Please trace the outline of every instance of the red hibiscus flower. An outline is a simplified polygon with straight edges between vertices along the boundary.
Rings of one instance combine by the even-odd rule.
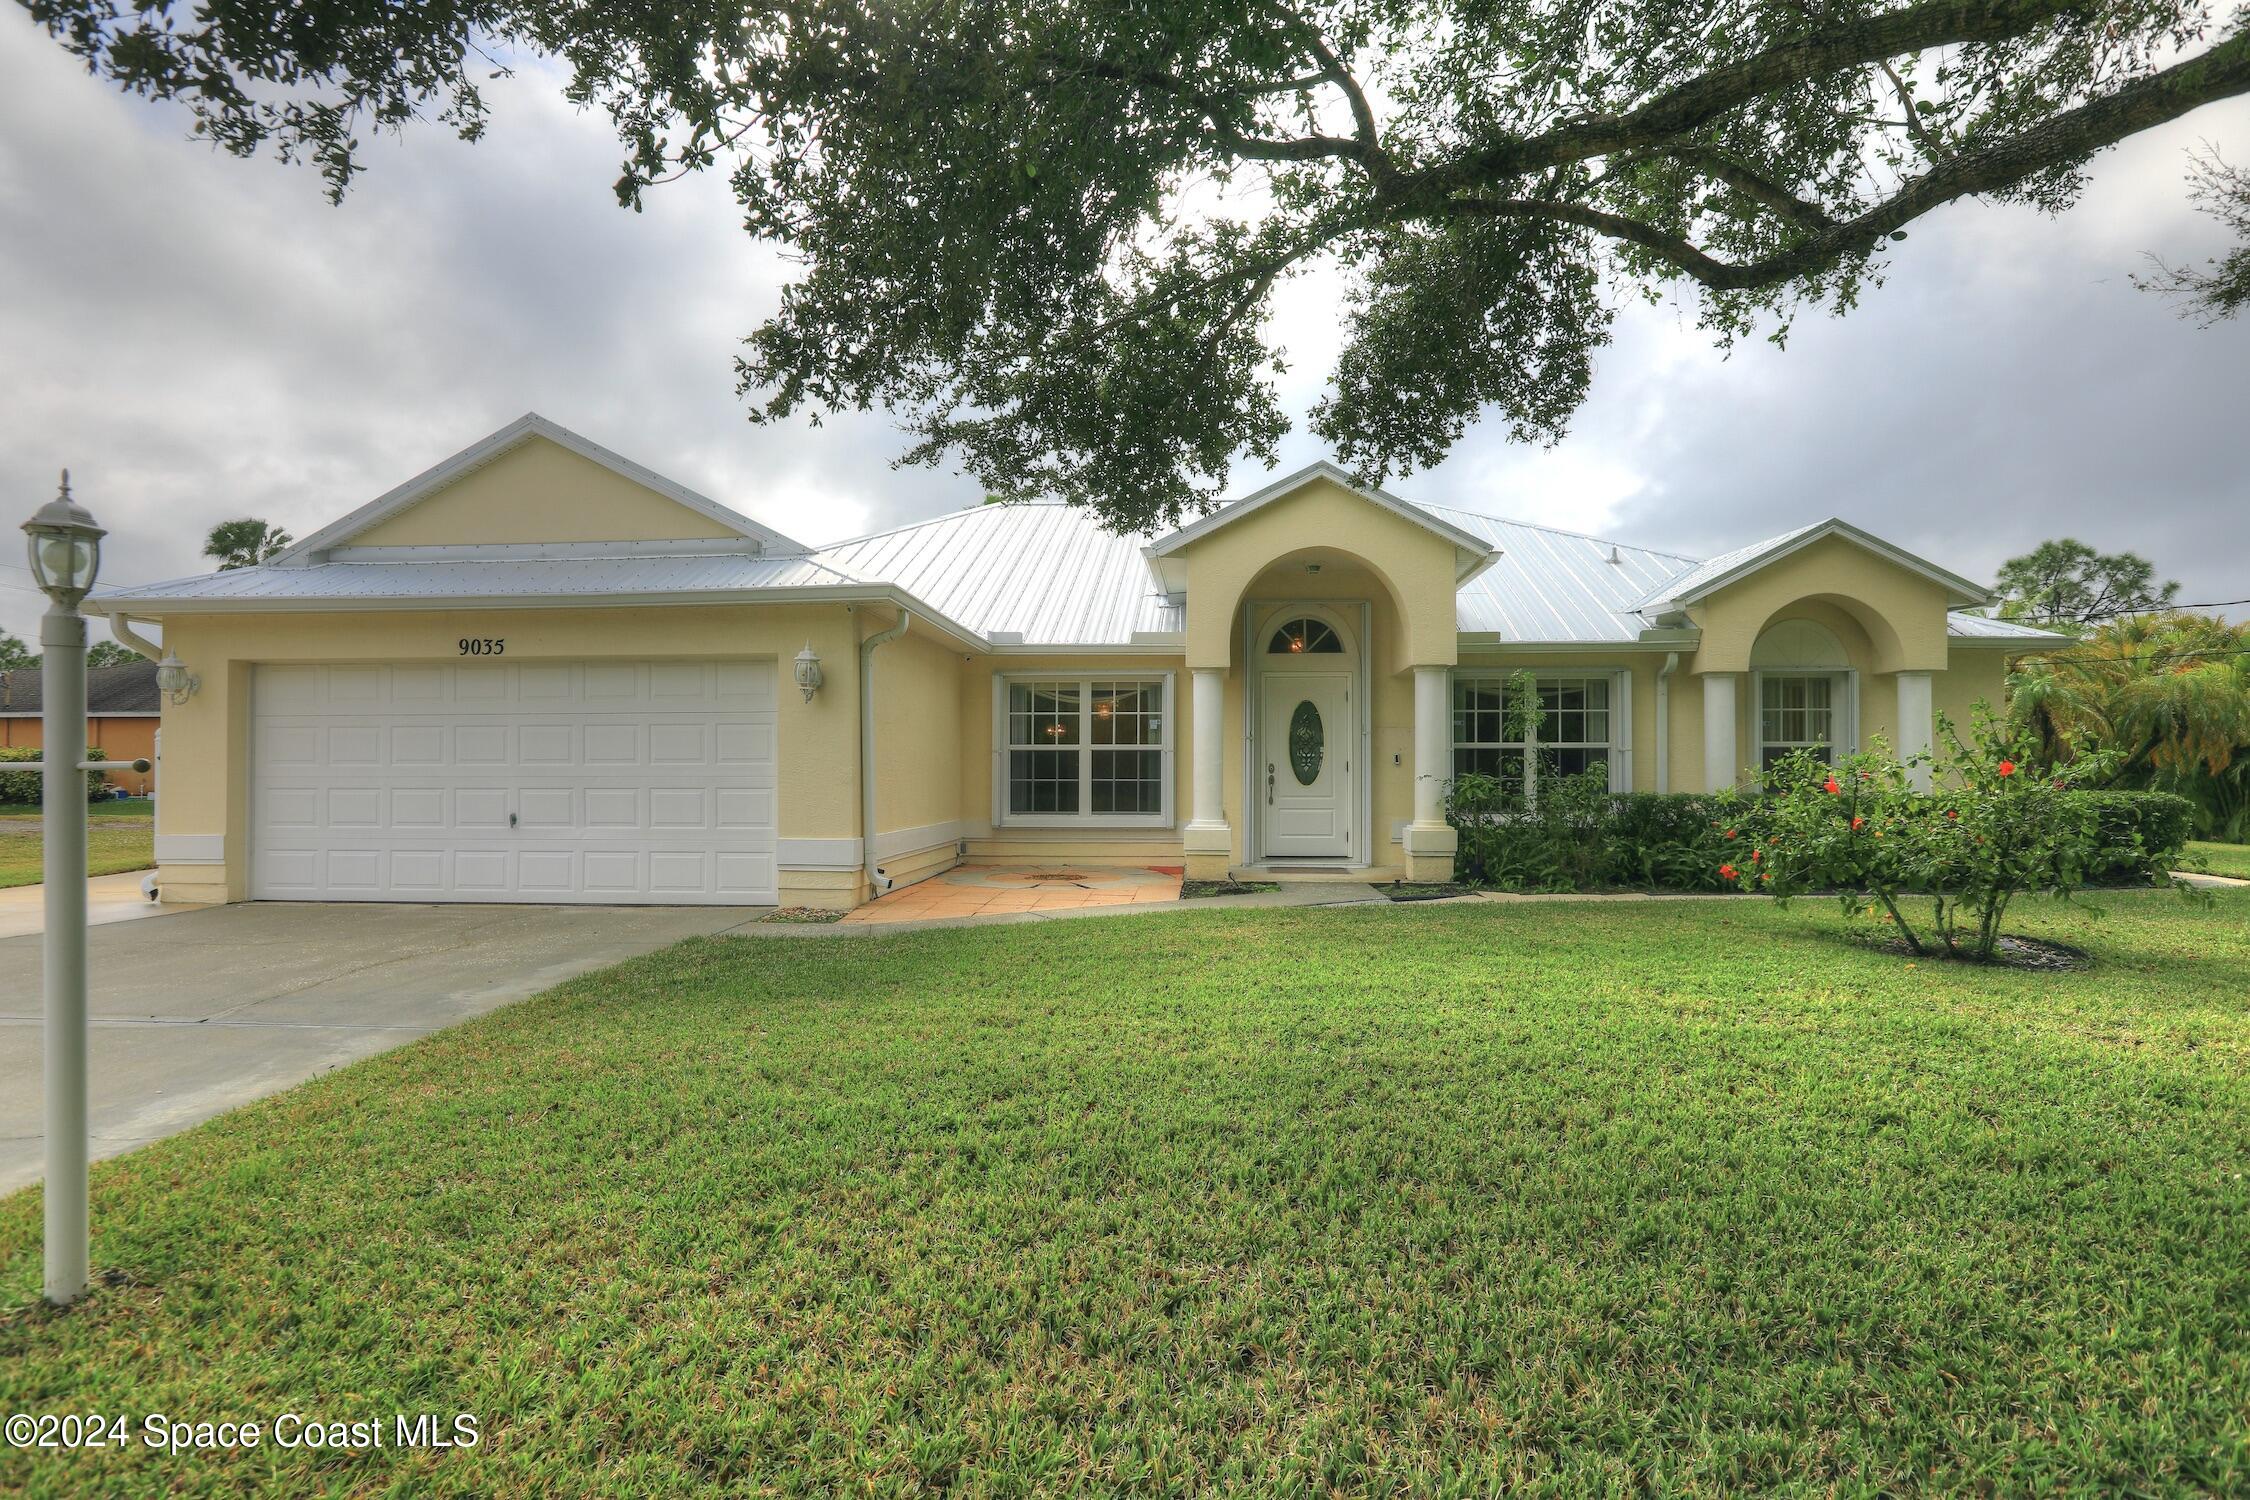
[[[2010,777],[2015,773],[2016,765],[2012,760],[2004,759],[1997,765],[1998,774],[2002,777]]]
[[[1855,815],[1851,820],[1851,827],[1855,832],[1861,830],[1864,826],[1865,821],[1863,817]]]
[[[1722,863],[1718,870],[1723,879],[1731,881],[1736,880],[1738,872],[1735,867],[1730,863]]]
[[[1841,787],[1832,775],[1824,784],[1824,790],[1831,795],[1840,793]]]
[[[1737,838],[1737,831],[1729,828],[1725,833],[1725,838],[1731,841]]]
[[[1756,863],[1762,861],[1762,850],[1754,850],[1751,856],[1751,862]]]

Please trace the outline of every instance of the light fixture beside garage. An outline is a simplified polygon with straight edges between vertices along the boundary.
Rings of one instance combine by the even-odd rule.
[[[806,702],[810,702],[824,681],[820,659],[811,647],[808,640],[806,647],[794,658],[794,681],[801,691]]]
[[[160,692],[175,706],[185,703],[200,687],[200,678],[188,670],[175,653],[168,649],[157,665],[156,684]]]

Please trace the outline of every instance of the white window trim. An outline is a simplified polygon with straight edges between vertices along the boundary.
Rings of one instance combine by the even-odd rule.
[[[1631,670],[1595,669],[1556,669],[1542,672],[1532,668],[1511,666],[1503,670],[1488,667],[1456,668],[1448,677],[1448,717],[1451,722],[1453,685],[1463,681],[1491,681],[1503,690],[1503,723],[1505,727],[1507,681],[1519,671],[1530,671],[1537,684],[1570,679],[1607,682],[1610,698],[1606,711],[1609,735],[1605,742],[1569,741],[1562,748],[1601,748],[1609,774],[1609,785],[1613,794],[1632,790],[1631,743]],[[1525,802],[1535,805],[1539,772],[1535,750],[1546,744],[1535,731],[1528,742],[1451,742],[1448,750],[1456,752],[1463,748],[1523,749],[1525,753]]]
[[[1833,695],[1837,734],[1831,749],[1835,757],[1857,753],[1859,747],[1860,681],[1857,669],[1820,666],[1800,668],[1768,667],[1749,673],[1750,763],[1763,775],[1767,745],[1764,733],[1763,704],[1763,681],[1768,677],[1826,677],[1836,684]]]
[[[1175,822],[1177,725],[1179,712],[1175,675],[1172,671],[1092,671],[1075,669],[1001,672],[993,674],[992,763],[991,799],[993,827],[1085,829],[1116,828],[1172,828]],[[1080,758],[1080,807],[1091,807],[1091,751],[1103,748],[1157,750],[1161,758],[1160,811],[1155,814],[1015,814],[1009,810],[1008,690],[1013,683],[1074,683],[1081,688],[1082,743],[1067,748],[1084,752]],[[1162,737],[1160,745],[1104,747],[1091,744],[1091,685],[1095,683],[1160,682],[1163,690]]]

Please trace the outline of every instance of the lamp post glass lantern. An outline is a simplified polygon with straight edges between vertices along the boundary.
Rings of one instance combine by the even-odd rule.
[[[67,469],[62,474],[59,494],[22,525],[27,534],[30,568],[40,589],[65,611],[73,611],[94,583],[98,572],[100,540],[106,533],[86,510],[72,499]]]
[[[41,627],[43,710],[42,791],[44,906],[45,1189],[44,1294],[50,1303],[68,1303],[84,1292],[89,1261],[87,1094],[86,890],[87,830],[85,772],[95,768],[81,758],[86,734],[86,626],[77,609],[98,575],[103,529],[71,498],[66,470],[57,496],[24,523],[33,577],[50,602]]]

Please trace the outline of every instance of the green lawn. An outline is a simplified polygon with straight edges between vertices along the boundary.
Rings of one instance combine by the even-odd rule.
[[[90,803],[88,858],[90,876],[153,868],[153,814],[148,800],[130,800]],[[42,880],[42,825],[39,807],[0,803],[0,889],[38,883]]]
[[[0,1490],[208,1494],[1368,1494],[2245,1492],[2250,1473],[2250,893],[2199,906],[2151,892],[2107,897],[2100,921],[2034,906],[2009,925],[2090,948],[2095,971],[2029,974],[1904,961],[1851,944],[1832,904],[1725,901],[1221,911],[848,938],[699,939],[338,1073],[96,1170],[96,1263],[117,1274],[78,1311],[36,1312],[38,1196],[0,1202],[0,1362],[9,1408],[235,1418],[475,1412],[485,1440],[470,1453],[0,1454]]]
[[[2212,874],[2246,879],[2250,879],[2250,845],[2195,841],[2187,844],[2187,854],[2190,860],[2208,869]]]

